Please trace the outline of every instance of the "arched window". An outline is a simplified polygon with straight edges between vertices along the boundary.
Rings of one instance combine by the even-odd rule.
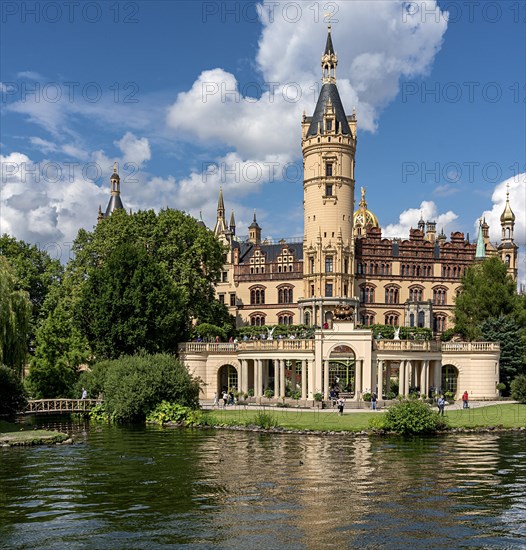
[[[389,286],[385,288],[385,302],[389,304],[395,304],[399,303],[399,290],[397,287],[393,286]]]
[[[385,323],[386,325],[397,326],[399,325],[399,316],[397,313],[389,312],[385,315]]]
[[[250,301],[251,305],[254,305],[265,304],[265,289],[262,287],[257,287],[259,288],[255,288],[251,289],[250,296]]]
[[[422,301],[423,295],[423,291],[421,287],[410,287],[409,290],[409,300],[412,301]]]
[[[282,287],[278,289],[278,303],[280,304],[293,303],[293,287]]]
[[[366,326],[370,326],[374,324],[375,314],[372,312],[365,311],[361,313],[361,324]]]
[[[360,301],[363,303],[374,303],[374,287],[368,285],[360,287]]]
[[[439,333],[444,332],[446,329],[446,316],[437,314],[438,315],[434,315],[433,320],[433,328],[434,332],[438,332]]]
[[[278,314],[278,324],[283,325],[292,325],[293,323],[293,314],[290,312],[282,312]]]
[[[424,311],[419,311],[418,314],[418,326],[419,328],[423,328],[425,325],[425,316]]]
[[[310,319],[311,319],[310,312],[305,312],[304,317],[304,321],[305,325],[309,325],[311,324]]]
[[[414,313],[411,313],[409,317],[410,323],[410,327],[414,327],[415,325],[415,318]]]
[[[506,255],[505,258],[505,262],[508,267],[510,264],[511,259],[510,255]]]
[[[446,305],[447,299],[447,289],[443,288],[444,287],[440,287],[438,288],[434,288],[433,291],[433,303],[436,305]]]
[[[262,313],[255,313],[250,316],[250,322],[252,326],[264,326],[265,324],[265,315]]]

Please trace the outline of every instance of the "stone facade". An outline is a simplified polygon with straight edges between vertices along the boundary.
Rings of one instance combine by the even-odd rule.
[[[216,290],[218,299],[227,305],[238,325],[308,324],[315,327],[313,339],[271,339],[242,341],[233,343],[188,343],[181,346],[181,356],[193,373],[205,381],[207,399],[226,389],[232,389],[261,398],[267,388],[278,398],[295,391],[306,402],[319,393],[327,399],[331,388],[338,387],[350,398],[360,401],[365,393],[375,391],[380,397],[395,394],[407,395],[414,388],[427,395],[434,391],[469,392],[471,399],[490,399],[497,396],[499,345],[491,342],[452,342],[404,340],[374,340],[368,326],[376,323],[430,328],[436,336],[451,326],[454,298],[458,291],[462,274],[467,267],[489,255],[500,255],[508,265],[510,275],[517,276],[517,248],[513,239],[514,215],[508,202],[501,218],[502,242],[494,246],[489,239],[489,226],[481,219],[476,245],[459,232],[452,233],[448,241],[442,230],[438,235],[435,222],[421,220],[406,239],[383,239],[377,217],[368,209],[363,188],[358,208],[354,207],[357,114],[346,116],[336,85],[336,60],[330,28],[322,61],[322,86],[314,114],[302,118],[302,148],[304,160],[304,238],[271,242],[261,239],[261,229],[255,215],[247,239],[238,238],[233,211],[227,225],[222,189],[219,195],[215,233],[226,248],[224,271]]]

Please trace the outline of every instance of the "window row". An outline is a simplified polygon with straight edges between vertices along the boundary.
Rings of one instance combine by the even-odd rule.
[[[253,326],[264,326],[266,323],[266,315],[261,313],[257,313],[250,316],[250,324]],[[283,325],[290,325],[294,324],[293,315],[291,312],[286,312],[278,315],[278,324]]]
[[[294,303],[293,291],[293,287],[283,287],[278,289],[278,303],[283,304]],[[251,290],[250,295],[250,304],[253,305],[265,304],[265,288],[256,288]]]
[[[443,332],[447,329],[446,315],[433,315],[433,323],[432,330],[435,332]],[[424,312],[420,312],[416,316],[412,313],[409,318],[409,325],[412,327],[425,327],[425,317]],[[361,325],[370,326],[376,323],[375,314],[371,312],[363,312],[360,316]],[[389,313],[384,316],[384,325],[399,326],[400,315],[395,313]]]
[[[391,275],[391,264],[385,263],[372,262],[370,263],[357,263],[357,275],[363,274],[386,275]]]
[[[401,264],[400,269],[400,275],[403,277],[421,277],[419,276],[428,277],[432,277],[433,273],[432,265],[405,264]]]
[[[390,304],[396,304],[400,303],[400,292],[398,287],[394,286],[387,286],[385,289],[385,303]],[[363,303],[375,303],[375,287],[368,285],[360,287],[360,301]],[[443,288],[437,288],[433,290],[432,302],[436,305],[447,305],[447,289]],[[411,287],[409,290],[409,301],[421,301],[425,300],[424,289],[420,287]]]
[[[338,269],[335,269],[335,263],[333,255],[325,255],[325,273],[333,273],[335,270],[338,271]],[[315,266],[315,259],[312,255],[309,259],[309,274],[313,274],[316,273]],[[349,259],[344,257],[343,269],[343,273],[349,273]]]

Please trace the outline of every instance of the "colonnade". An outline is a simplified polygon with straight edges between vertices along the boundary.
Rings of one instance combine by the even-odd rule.
[[[408,395],[411,387],[419,387],[421,394],[427,395],[431,387],[440,388],[441,384],[441,360],[426,360],[403,359],[395,362],[399,364],[399,374],[398,378],[399,382],[399,395]],[[384,389],[386,394],[392,391],[390,387],[392,360],[384,360],[378,359],[376,371],[376,385],[373,380],[372,388],[375,388],[376,393],[380,396]]]
[[[314,393],[314,361],[311,359],[303,359],[299,360],[287,358],[267,359],[240,359],[241,366],[239,374],[238,386],[240,391],[247,394],[251,387],[254,391],[254,397],[263,397],[265,389],[272,389],[274,392],[274,396],[279,397],[285,396],[287,363],[290,362],[291,378],[293,385],[292,390],[296,392],[297,388],[298,371],[300,374],[300,381],[301,399],[312,399]],[[271,387],[269,374],[271,361],[273,361],[274,367],[274,379]]]

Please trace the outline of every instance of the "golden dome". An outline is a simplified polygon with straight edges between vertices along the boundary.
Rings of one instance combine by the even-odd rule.
[[[515,216],[512,210],[511,209],[509,202],[509,192],[507,192],[505,209],[501,215],[500,219],[501,223],[505,223],[509,222],[513,223],[515,220]]]
[[[359,204],[359,208],[355,211],[353,216],[354,222],[354,227],[360,227],[364,228],[368,226],[379,227],[378,219],[371,211],[367,209],[367,204],[365,198],[365,188],[361,187],[361,199]]]

